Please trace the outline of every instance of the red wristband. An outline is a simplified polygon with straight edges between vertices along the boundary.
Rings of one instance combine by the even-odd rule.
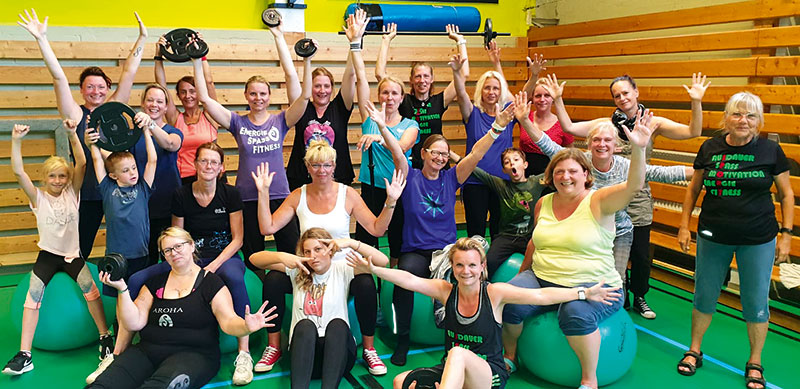
[[[207,61],[207,57],[205,56],[204,56],[200,59],[203,61]]]

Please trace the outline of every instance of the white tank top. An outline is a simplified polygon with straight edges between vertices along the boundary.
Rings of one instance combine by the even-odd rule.
[[[301,234],[310,228],[315,227],[323,228],[329,232],[334,239],[346,238],[350,238],[350,217],[345,208],[347,190],[347,186],[338,182],[338,190],[336,203],[332,211],[326,214],[317,214],[310,211],[307,205],[306,189],[306,185],[301,186],[301,195],[296,212],[299,221]]]

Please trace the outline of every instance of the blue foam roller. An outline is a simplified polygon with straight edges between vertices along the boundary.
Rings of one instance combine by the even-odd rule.
[[[447,24],[457,24],[461,32],[477,32],[481,22],[480,12],[477,8],[469,6],[443,6],[421,5],[383,4],[370,4],[360,3],[361,8],[366,10],[370,20],[367,26],[367,31],[382,31],[383,26],[390,23],[396,23],[398,31],[439,32],[444,32]],[[360,6],[354,3],[348,6],[345,13],[345,19]]]

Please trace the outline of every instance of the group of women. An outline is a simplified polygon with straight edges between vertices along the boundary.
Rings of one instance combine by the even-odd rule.
[[[207,59],[192,59],[194,74],[180,79],[175,89],[185,111],[178,111],[167,90],[162,57],[154,57],[156,81],[144,89],[141,108],[155,124],[152,134],[159,154],[151,209],[151,265],[124,282],[101,272],[101,281],[120,291],[117,310],[120,327],[112,353],[96,291],[81,277],[102,215],[94,173],[84,170],[86,149],[82,142],[89,113],[106,101],[127,101],[148,32],[139,18],[139,37],[125,63],[117,91],[108,96],[111,82],[99,67],[86,68],[79,81],[84,103],[74,102],[65,76],[48,42],[46,23],[26,11],[19,22],[37,41],[54,81],[59,110],[71,135],[75,165],[54,162],[45,169],[44,190],[36,189],[22,169],[20,143],[25,127],[14,128],[12,164],[38,218],[64,196],[75,216],[57,232],[39,224],[42,252],[32,275],[39,287],[29,292],[21,349],[2,372],[16,375],[32,369],[30,345],[41,292],[53,271],[66,270],[81,285],[102,337],[101,365],[86,381],[93,387],[202,386],[216,374],[220,363],[217,327],[239,338],[233,383],[249,384],[254,372],[270,371],[282,355],[279,324],[286,313],[285,294],[292,294],[290,338],[292,387],[307,387],[311,378],[322,377],[322,387],[336,387],[357,358],[348,312],[348,295],[354,298],[363,344],[362,358],[371,374],[384,375],[388,370],[373,346],[378,307],[374,275],[395,285],[393,298],[398,340],[391,361],[401,367],[407,362],[414,291],[430,296],[445,306],[446,356],[438,367],[441,387],[503,387],[516,366],[516,341],[525,318],[558,308],[560,326],[582,364],[581,388],[596,388],[600,338],[597,324],[623,306],[628,257],[633,261],[629,286],[634,296],[633,308],[647,318],[656,317],[645,301],[650,263],[647,253],[653,205],[646,181],[682,181],[691,176],[679,238],[682,248],[689,250],[689,217],[702,186],[706,188],[698,231],[696,284],[691,347],[679,364],[678,373],[691,376],[703,364],[700,346],[733,253],[742,272],[742,301],[752,347],[745,374],[749,388],[765,387],[760,357],[766,333],[768,288],[772,262],[786,260],[791,244],[794,198],[788,178],[788,161],[777,144],[757,136],[765,118],[759,97],[743,91],[732,97],[725,110],[722,132],[702,144],[693,168],[647,166],[654,136],[684,139],[701,135],[701,100],[708,84],[699,73],[687,88],[693,114],[688,126],[654,115],[639,102],[635,80],[623,75],[609,86],[617,109],[610,117],[573,124],[562,101],[563,87],[553,75],[536,79],[545,62],[539,56],[529,61],[533,73],[524,90],[515,95],[508,90],[495,44],[488,51],[497,69],[480,75],[473,96],[467,94],[468,64],[466,42],[455,25],[446,30],[459,49],[449,62],[454,80],[441,92],[433,94],[433,68],[427,63],[412,63],[408,95],[401,80],[386,74],[386,58],[396,27],[388,25],[376,67],[379,106],[373,106],[361,48],[368,17],[359,9],[347,19],[346,34],[350,48],[340,90],[334,95],[332,73],[324,68],[311,69],[311,58],[305,58],[301,85],[280,26],[271,28],[285,76],[290,105],[278,114],[269,113],[270,85],[261,75],[247,79],[244,93],[250,111],[241,116],[218,103]],[[442,132],[442,113],[457,99],[467,137],[467,156],[455,156]],[[362,119],[360,195],[349,185],[354,178],[347,137],[347,126],[356,94]],[[238,146],[239,162],[235,188],[225,183],[223,150],[214,143],[220,127],[229,130]],[[455,201],[460,188],[470,235],[485,235],[487,212],[493,245],[489,257],[474,239],[456,239]],[[264,305],[251,315],[244,280],[245,267],[270,270],[263,279]],[[526,252],[520,273],[508,283],[488,283],[488,274],[513,251]],[[432,253],[453,244],[447,255],[454,283],[429,278]],[[249,354],[249,333],[268,327],[268,345],[255,365]],[[776,182],[784,215],[779,230],[768,188]],[[293,126],[296,131],[287,169],[283,169],[282,141]],[[51,245],[59,234],[79,235],[80,248]],[[390,256],[376,250],[377,239],[389,230]],[[571,148],[572,135],[588,138],[587,154]],[[519,149],[512,148],[512,129],[517,124],[523,129]],[[278,252],[264,251],[264,235],[274,235]],[[349,238],[351,216],[357,223],[356,239]],[[146,158],[143,145],[131,149],[136,158]],[[130,347],[133,331],[140,331],[141,342]],[[402,387],[408,372],[396,376],[395,387]],[[467,345],[462,339],[481,339]]]

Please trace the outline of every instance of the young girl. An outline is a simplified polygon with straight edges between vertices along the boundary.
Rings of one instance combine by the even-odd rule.
[[[100,334],[100,360],[113,348],[113,341],[109,333],[99,292],[79,251],[78,228],[78,197],[85,173],[86,159],[76,132],[78,121],[67,119],[63,123],[69,134],[69,138],[76,164],[74,168],[62,157],[52,156],[43,163],[43,188],[36,188],[24,169],[21,148],[21,140],[29,132],[30,126],[15,124],[12,132],[11,165],[17,180],[30,201],[30,207],[36,216],[40,250],[31,275],[30,285],[24,306],[20,350],[7,364],[2,372],[7,375],[20,375],[33,369],[31,358],[31,347],[39,315],[39,311],[45,288],[55,274],[60,271],[66,272],[79,284]]]

